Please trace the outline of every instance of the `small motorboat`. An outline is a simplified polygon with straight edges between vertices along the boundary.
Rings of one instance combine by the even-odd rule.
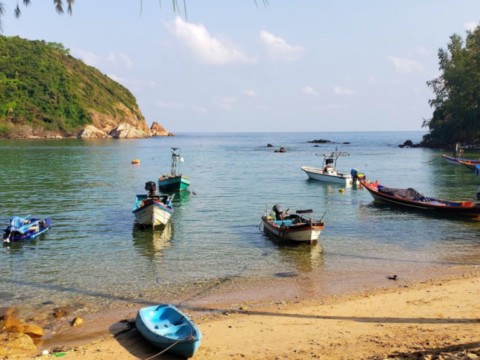
[[[262,223],[263,229],[266,233],[274,236],[280,240],[295,243],[306,243],[315,244],[324,228],[323,215],[320,220],[314,220],[310,217],[313,212],[311,209],[305,210],[298,210],[293,214],[289,214],[289,209],[282,211],[281,206],[277,204],[273,206],[271,214],[265,214],[262,218]]]
[[[26,240],[33,239],[44,233],[49,230],[52,224],[51,219],[47,218],[43,219],[35,218],[27,216],[25,217],[15,216],[10,219],[10,224],[4,229],[3,242],[6,244],[16,241]]]
[[[181,156],[178,148],[172,148],[171,163],[171,169],[170,173],[161,175],[158,181],[159,190],[163,193],[168,193],[179,192],[187,190],[190,184],[190,178],[182,174],[180,170],[180,163],[184,161],[183,157]]]
[[[412,188],[402,189],[386,187],[378,183],[378,181],[373,182],[369,181],[362,181],[361,183],[368,191],[376,201],[401,207],[424,211],[430,213],[460,216],[480,220],[480,202],[468,201],[457,201],[443,200],[425,196]],[[480,192],[477,196],[479,197]]]
[[[145,184],[145,188],[148,192],[148,194],[142,194],[136,195],[133,210],[137,223],[142,226],[165,226],[168,222],[174,212],[173,206],[172,204],[173,196],[163,195],[161,196],[156,193],[156,185],[154,181],[150,181]]]
[[[324,159],[323,160],[322,168],[318,168],[310,166],[301,166],[301,170],[305,172],[309,179],[326,182],[341,184],[346,186],[350,186],[358,183],[359,178],[363,175],[353,168],[350,174],[339,172],[337,171],[336,166],[337,159],[342,156],[347,156],[350,154],[344,152],[335,151],[329,154],[323,154]]]
[[[187,358],[192,357],[198,349],[200,345],[202,337],[202,333],[192,320],[173,305],[169,304],[161,304],[140,309],[137,314],[135,324],[137,329],[143,337],[156,347],[177,355]]]

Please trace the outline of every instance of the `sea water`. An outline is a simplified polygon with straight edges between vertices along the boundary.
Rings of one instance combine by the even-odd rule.
[[[473,199],[478,189],[480,178],[465,168],[452,165],[441,159],[441,151],[422,148],[399,148],[405,140],[421,141],[422,132],[338,132],[334,133],[183,133],[176,136],[134,140],[4,140],[0,142],[0,224],[6,228],[11,215],[51,217],[54,227],[38,240],[0,246],[0,306],[21,305],[33,307],[48,303],[58,305],[77,303],[90,305],[91,311],[121,302],[162,302],[191,298],[223,282],[236,279],[245,283],[259,279],[275,281],[280,277],[309,275],[320,290],[334,288],[344,282],[369,283],[372,277],[383,278],[390,272],[415,279],[415,274],[480,263],[480,225],[475,222],[436,217],[376,205],[366,190],[308,180],[300,169],[301,165],[322,166],[323,155],[338,149],[350,155],[338,158],[337,169],[346,172],[356,168],[370,179],[391,187],[412,187],[425,195],[447,199]],[[145,193],[144,184],[169,171],[171,147],[180,148],[184,160],[181,164],[182,173],[191,177],[190,193],[175,197],[172,223],[162,231],[135,228],[132,210],[135,194]],[[318,246],[283,246],[264,235],[259,228],[261,216],[275,204],[279,204],[285,209],[312,209],[317,218],[322,217],[326,224]],[[308,142],[320,139],[332,141],[325,144],[315,144]],[[286,147],[287,153],[274,152],[280,147]],[[140,164],[132,164],[133,159],[140,159]]]

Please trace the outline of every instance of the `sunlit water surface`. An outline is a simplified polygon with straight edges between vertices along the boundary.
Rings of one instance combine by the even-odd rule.
[[[0,307],[19,303],[34,306],[41,304],[89,303],[93,310],[121,301],[162,301],[186,297],[225,279],[275,279],[283,276],[309,274],[317,275],[326,288],[342,279],[368,283],[370,277],[391,272],[412,274],[480,263],[480,225],[474,222],[437,218],[376,205],[367,191],[336,185],[310,181],[300,169],[301,165],[321,166],[323,154],[338,149],[351,155],[339,159],[337,168],[347,172],[356,167],[369,177],[391,187],[413,187],[426,195],[442,198],[472,199],[476,194],[480,179],[464,168],[449,164],[441,159],[441,152],[422,148],[398,148],[405,140],[420,141],[421,132],[291,133],[181,134],[177,136],[137,140],[78,141],[74,140],[0,141],[0,199],[2,204],[0,223],[6,225],[12,215],[32,215],[52,218],[54,226],[46,235],[37,240],[0,247]],[[170,226],[163,231],[139,230],[135,228],[132,207],[135,193],[144,193],[144,182],[154,180],[170,169],[170,147],[180,147],[184,156],[183,173],[191,177],[191,193],[175,199],[175,212]],[[260,216],[277,202],[290,210],[310,208],[327,223],[318,247],[286,247],[272,241],[259,230]],[[336,143],[315,146],[307,141],[326,138]],[[287,153],[274,153],[281,146],[287,147]],[[140,159],[140,165],[132,165],[132,159]]]

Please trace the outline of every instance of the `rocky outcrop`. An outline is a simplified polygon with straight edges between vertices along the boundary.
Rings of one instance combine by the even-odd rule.
[[[42,327],[32,323],[26,323],[22,321],[14,315],[15,311],[15,308],[2,308],[0,311],[0,354],[7,357],[10,355],[15,355],[31,353],[37,349],[33,340],[34,338],[38,338],[44,336],[44,331]]]
[[[150,128],[150,134],[153,136],[174,136],[176,135],[170,132],[158,123],[157,122],[153,122],[151,127]]]
[[[92,125],[88,125],[78,133],[77,138],[82,139],[102,139],[110,137],[110,135]]]
[[[142,138],[146,138],[151,136],[150,133],[138,129],[129,124],[125,123],[120,124],[110,131],[109,135],[114,138],[117,139],[129,139]]]
[[[93,125],[88,125],[78,133],[77,138],[82,139],[103,139],[107,138],[122,139],[145,138],[153,136],[176,136],[155,121],[150,128],[143,126],[143,122],[137,123],[123,123],[116,125],[115,121],[102,117],[102,120],[99,120],[99,115],[96,116],[97,121],[95,122],[102,128],[100,129]]]

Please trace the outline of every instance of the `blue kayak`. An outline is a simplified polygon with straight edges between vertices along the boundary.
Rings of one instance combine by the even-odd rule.
[[[47,218],[43,219],[28,217],[23,217],[15,216],[10,219],[10,223],[8,227],[4,229],[3,242],[7,244],[14,241],[17,241],[33,239],[49,230],[52,224],[51,219]]]
[[[138,311],[135,322],[137,330],[141,333],[142,336],[156,347],[177,355],[187,358],[192,357],[200,346],[202,335],[198,328],[190,318],[173,305],[167,304],[162,304],[143,308]]]

